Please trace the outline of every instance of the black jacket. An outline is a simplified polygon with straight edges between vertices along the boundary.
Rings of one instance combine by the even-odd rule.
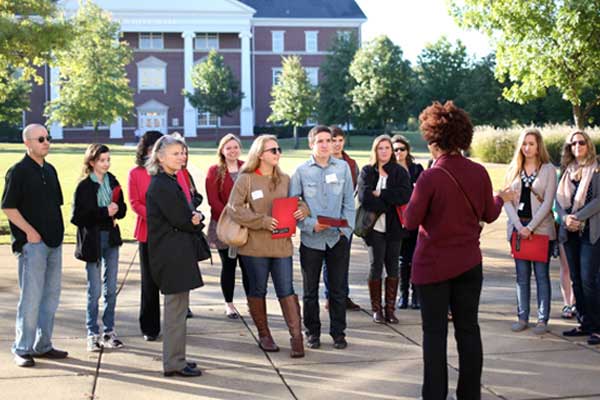
[[[203,286],[203,281],[197,262],[210,257],[210,251],[202,235],[202,225],[193,225],[191,221],[192,217],[192,211],[185,196],[175,177],[161,172],[152,177],[146,196],[148,236],[148,246],[150,270],[154,281],[164,294],[174,294],[191,290]]]
[[[388,175],[386,189],[381,190],[380,197],[375,197],[372,193],[376,188],[379,178],[378,168],[371,165],[367,165],[362,168],[358,181],[358,194],[359,200],[363,208],[369,211],[386,214],[386,238],[393,240],[399,240],[409,235],[408,233],[402,226],[397,215],[396,206],[408,203],[412,191],[412,187],[409,175],[405,169],[396,163],[389,162],[382,167]],[[365,240],[368,245],[370,244],[369,235]]]
[[[113,218],[108,215],[108,211],[107,207],[99,207],[97,201],[97,195],[100,185],[94,181],[88,176],[79,183],[75,192],[71,223],[77,226],[77,241],[75,251],[75,257],[80,260],[88,262],[97,262],[100,258],[100,235],[99,233],[101,229],[109,231],[109,242],[110,246],[120,246],[122,241],[118,225],[113,224]],[[123,191],[121,190],[117,202],[119,209],[114,218],[121,219],[126,215],[127,208],[124,201]],[[108,177],[110,188],[113,190],[120,185],[116,178],[108,171],[105,177]]]

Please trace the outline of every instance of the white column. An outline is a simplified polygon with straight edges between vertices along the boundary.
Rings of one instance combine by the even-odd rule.
[[[50,99],[53,100],[57,99],[59,96],[60,87],[58,86],[59,80],[59,69],[56,67],[51,67],[50,72]],[[61,124],[55,121],[50,127],[50,135],[55,139],[63,140],[63,128]]]
[[[238,35],[241,39],[241,47],[242,51],[241,56],[241,88],[244,95],[241,103],[240,120],[240,132],[241,136],[253,136],[254,118],[254,114],[252,106],[252,92],[251,67],[250,40],[252,36],[249,31],[243,31]]]
[[[193,50],[195,33],[191,31],[186,31],[181,34],[184,39],[184,78],[185,90],[190,93],[193,92],[192,81],[191,77],[193,64]],[[185,98],[184,113],[184,137],[194,137],[197,135],[196,130],[197,122],[196,111],[189,102],[187,98]]]
[[[123,138],[123,128],[122,119],[123,118],[119,117],[110,125],[110,138],[113,139],[119,139]]]

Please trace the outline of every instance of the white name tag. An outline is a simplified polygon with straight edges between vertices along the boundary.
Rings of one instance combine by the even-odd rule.
[[[263,192],[262,190],[256,190],[251,193],[252,200],[256,200],[260,199],[264,197]]]
[[[518,209],[519,211],[523,211],[524,207],[524,203],[519,203]]]
[[[326,183],[333,183],[338,181],[337,177],[335,173],[330,174],[326,175]]]

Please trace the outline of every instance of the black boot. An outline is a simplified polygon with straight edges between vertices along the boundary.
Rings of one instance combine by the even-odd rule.
[[[410,264],[400,264],[400,297],[397,305],[399,309],[407,309],[408,305],[410,277]]]
[[[420,309],[420,304],[418,292],[414,286],[415,285],[411,285],[412,287],[411,307],[411,309],[416,309],[414,310]]]

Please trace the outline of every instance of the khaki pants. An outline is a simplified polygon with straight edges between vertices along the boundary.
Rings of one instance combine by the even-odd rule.
[[[163,368],[165,372],[181,370],[186,367],[186,320],[187,311],[189,304],[189,291],[165,296],[164,307],[164,326],[163,349]]]

